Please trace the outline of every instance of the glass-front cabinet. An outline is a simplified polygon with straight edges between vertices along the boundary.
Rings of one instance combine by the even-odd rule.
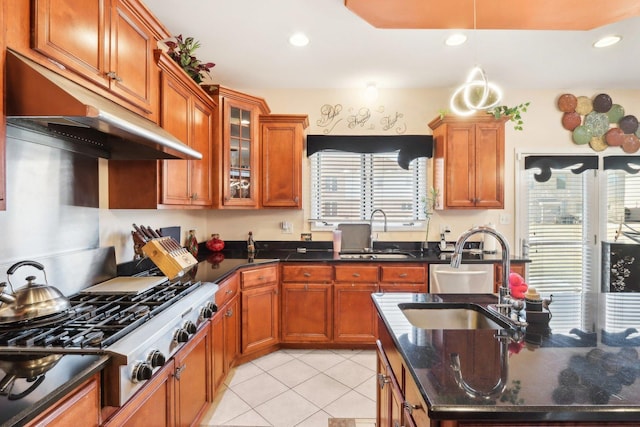
[[[204,87],[218,102],[219,108],[217,122],[221,131],[217,133],[217,145],[218,149],[214,161],[214,168],[220,171],[218,175],[220,179],[214,190],[214,207],[219,208],[258,208],[260,199],[259,160],[259,141],[260,135],[259,116],[270,113],[268,106],[263,99],[254,97],[226,88],[216,85]]]
[[[229,122],[229,145],[228,149],[229,161],[229,174],[228,178],[229,182],[228,195],[229,199],[253,199],[252,195],[255,185],[255,171],[252,167],[251,159],[253,154],[252,143],[252,129],[257,125],[252,121],[251,112],[252,111],[230,105]]]

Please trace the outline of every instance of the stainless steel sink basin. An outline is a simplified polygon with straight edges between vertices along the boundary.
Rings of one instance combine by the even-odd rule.
[[[378,259],[404,259],[415,258],[414,254],[407,252],[362,252],[360,253],[341,253],[340,256],[341,259],[369,259],[373,260]]]
[[[509,326],[479,305],[466,303],[403,303],[398,305],[406,318],[413,326],[424,329],[444,329],[442,330],[462,329],[466,330],[473,329],[503,329]]]

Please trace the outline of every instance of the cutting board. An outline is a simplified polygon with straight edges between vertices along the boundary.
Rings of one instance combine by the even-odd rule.
[[[82,290],[81,293],[90,294],[112,295],[117,294],[127,294],[136,295],[142,293],[151,288],[168,280],[166,276],[140,277],[130,277],[124,276],[114,278]]]

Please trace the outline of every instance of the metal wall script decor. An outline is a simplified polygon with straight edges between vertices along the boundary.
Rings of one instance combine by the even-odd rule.
[[[352,129],[363,129],[368,131],[387,132],[399,134],[404,134],[408,127],[404,121],[404,113],[396,111],[392,113],[385,113],[385,106],[380,106],[375,109],[364,107],[357,108],[351,107],[345,111],[342,104],[325,104],[320,107],[320,116],[316,121],[317,126],[323,128],[323,134],[329,134],[337,130]]]

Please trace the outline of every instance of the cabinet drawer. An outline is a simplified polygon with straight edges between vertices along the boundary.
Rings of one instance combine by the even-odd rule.
[[[324,283],[331,282],[333,278],[333,268],[329,266],[293,265],[284,265],[282,268],[282,282],[307,282]]]
[[[215,302],[219,309],[220,308],[233,298],[238,293],[239,281],[238,275],[233,275],[233,276],[219,284],[219,288],[215,295]]]
[[[355,282],[378,283],[378,266],[349,265],[343,266],[335,266],[335,280],[339,282]]]
[[[244,289],[261,286],[265,284],[271,284],[277,281],[277,266],[273,265],[275,266],[263,267],[261,268],[243,271],[241,273],[241,281],[242,289]]]
[[[381,268],[381,282],[402,283],[425,283],[426,277],[426,270],[424,266],[383,266]]]

